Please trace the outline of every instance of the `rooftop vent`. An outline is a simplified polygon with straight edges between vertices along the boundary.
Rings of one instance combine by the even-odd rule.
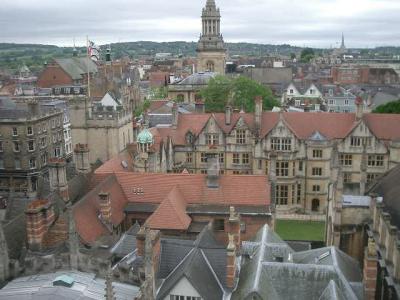
[[[66,275],[63,275],[59,276],[53,280],[53,286],[58,286],[69,287],[69,288],[73,286],[74,282],[74,278],[70,276]]]
[[[122,167],[125,169],[129,168],[128,167],[128,166],[127,162],[123,160],[121,163]]]
[[[316,263],[318,263],[322,260],[327,257],[331,254],[330,250],[326,251],[328,252],[325,252],[318,257],[316,259]]]

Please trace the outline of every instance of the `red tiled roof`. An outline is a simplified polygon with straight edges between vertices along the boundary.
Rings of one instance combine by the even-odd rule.
[[[400,115],[396,114],[366,114],[364,117],[365,122],[375,136],[383,140],[400,140]]]
[[[328,113],[324,112],[316,113],[290,112],[285,113],[263,112],[261,126],[260,137],[262,138],[269,134],[278,123],[281,118],[288,127],[299,139],[308,139],[317,131],[328,139],[342,139],[346,138],[358,123],[354,113]],[[233,130],[241,117],[252,131],[255,127],[254,114],[244,113],[233,113],[230,126],[225,124],[225,113],[216,113],[212,114],[180,114],[178,118],[178,127],[175,129],[171,127],[167,128],[155,128],[156,140],[166,142],[168,137],[172,139],[174,145],[186,145],[185,135],[190,131],[196,136],[200,134],[210,118],[214,118],[216,122],[223,132],[227,134]],[[379,139],[388,140],[395,140],[400,138],[400,115],[368,114],[364,114],[363,119],[371,130]]]
[[[119,172],[133,171],[132,164],[133,164],[133,160],[130,154],[126,152],[124,152],[113,158],[105,162],[105,163],[95,170],[94,174],[99,174]],[[122,164],[124,160],[127,164],[127,168],[124,168]]]
[[[186,203],[184,198],[182,194],[177,186],[175,186],[163,201],[152,215],[147,219],[146,223],[150,228],[155,229],[185,230],[188,229],[191,222],[191,218],[186,214]]]
[[[198,174],[157,174],[115,173],[116,177],[124,192],[129,202],[138,203],[161,203],[169,192],[177,185],[188,204],[216,204],[229,206],[234,205],[268,206],[270,203],[270,187],[266,176],[248,175],[224,175],[220,176],[219,181],[220,188],[214,189],[206,187],[206,175]],[[136,187],[144,192],[139,194],[134,193]]]
[[[101,192],[109,193],[111,198],[111,222],[115,225],[119,225],[124,220],[125,216],[123,211],[127,201],[125,196],[115,176],[108,175],[108,177],[87,194],[84,198],[74,205],[73,212],[77,231],[83,241],[90,244],[97,240],[101,236],[109,233],[107,227],[99,220],[100,208],[98,198],[98,194]]]
[[[206,175],[194,174],[142,174],[126,172],[95,174],[99,179],[106,178],[97,184],[96,188],[92,189],[82,200],[75,204],[73,210],[77,231],[84,242],[91,244],[103,235],[108,234],[108,230],[99,218],[100,210],[98,194],[102,192],[110,193],[112,209],[112,224],[117,225],[124,221],[124,208],[129,203],[144,203],[161,204],[148,221],[152,227],[161,229],[165,228],[183,230],[190,224],[190,219],[186,213],[186,205],[194,204],[199,205],[244,206],[265,207],[270,206],[270,186],[266,176],[246,175],[224,175],[219,177],[219,188],[207,188],[206,183]]]
[[[317,131],[329,139],[345,138],[353,128],[355,124],[355,115],[348,113],[312,113],[292,112],[287,113],[283,113],[283,118],[293,131],[296,136],[301,139],[308,139]]]
[[[166,99],[168,100],[154,100],[150,102],[150,106],[148,110],[151,114],[151,112],[156,110],[160,108],[169,102],[170,100]]]

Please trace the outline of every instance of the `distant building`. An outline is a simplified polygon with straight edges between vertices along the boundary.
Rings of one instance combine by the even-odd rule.
[[[206,6],[203,8],[202,15],[202,33],[199,40],[197,48],[198,55],[197,68],[197,72],[215,72],[224,75],[226,67],[226,50],[220,28],[221,17],[219,8],[217,8],[214,0],[207,0]]]
[[[284,89],[293,79],[293,73],[292,68],[278,67],[280,68],[245,68],[243,71],[243,75],[248,77],[252,79],[265,86],[270,87],[274,94],[278,95],[282,95]]]
[[[51,63],[47,65],[38,78],[38,87],[45,88],[51,88],[55,86],[79,86],[87,84],[87,75],[90,74],[92,76],[97,73],[98,69],[96,64],[90,59],[86,57],[80,58],[75,57],[71,58],[55,59]]]
[[[205,72],[203,73],[197,73],[193,74],[182,80],[169,85],[168,88],[168,98],[177,100],[178,102],[191,103],[195,103],[196,101],[201,99],[199,92],[208,85],[209,81],[217,75],[217,73],[209,72]]]
[[[65,144],[63,130],[64,121],[63,111],[39,105],[37,101],[32,100],[25,106],[12,109],[0,109],[0,189],[2,193],[8,193],[32,196],[36,195],[40,180],[48,177],[48,160],[52,157],[58,157],[60,158],[65,156]]]

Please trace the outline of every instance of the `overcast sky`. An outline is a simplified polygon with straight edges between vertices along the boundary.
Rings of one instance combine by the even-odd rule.
[[[37,43],[71,46],[75,37],[77,45],[84,45],[87,35],[99,44],[145,40],[158,41],[197,41],[201,28],[200,14],[206,0],[52,0],[0,0],[0,42]],[[372,47],[384,45],[393,45],[400,46],[400,0],[216,0],[222,15],[222,31],[225,41],[230,42],[244,41],[271,44],[280,44],[287,43],[300,46],[325,47],[338,46],[343,31],[346,38],[346,47]]]

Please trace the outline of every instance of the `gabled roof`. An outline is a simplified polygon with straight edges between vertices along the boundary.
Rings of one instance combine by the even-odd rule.
[[[176,185],[158,207],[156,211],[147,219],[146,223],[150,228],[155,229],[185,230],[188,229],[191,222],[191,218],[186,214],[186,203],[184,198],[182,194]]]
[[[314,133],[318,132],[328,140],[346,138],[351,131],[359,124],[354,113],[332,113],[320,112],[316,113],[302,112],[263,112],[262,116],[260,132],[260,137],[263,138],[270,133],[273,128],[278,125],[280,118],[285,124],[299,139],[308,140]],[[212,114],[204,113],[202,114],[179,114],[177,128],[168,127],[166,128],[157,128],[157,136],[159,142],[164,142],[170,137],[174,145],[187,145],[185,136],[188,131],[192,132],[196,137],[202,132],[210,118],[213,117],[221,130],[226,134],[230,134],[235,127],[239,119],[242,117],[245,123],[253,133],[255,129],[255,121],[254,114],[246,113],[233,113],[230,125],[225,124],[225,113],[214,113]],[[372,132],[377,138],[385,140],[393,140],[400,139],[400,130],[396,130],[400,127],[400,116],[393,114],[389,115],[381,114],[364,114],[363,119]]]
[[[340,299],[360,299],[358,294],[359,285],[362,281],[361,271],[356,261],[336,248],[330,247],[300,252],[295,252],[265,225],[256,235],[252,241],[243,242],[242,253],[242,265],[237,289],[233,292],[231,300],[244,300],[257,299],[296,300],[321,299]],[[344,296],[344,298],[331,286],[332,280]],[[278,256],[281,260],[275,260]]]
[[[203,229],[195,243],[191,246],[192,248],[187,254],[168,275],[163,282],[160,287],[157,295],[157,299],[164,299],[169,292],[182,278],[186,278],[201,296],[203,299],[218,300],[223,299],[226,273],[226,251],[225,247],[217,243],[213,235],[208,227]],[[162,248],[160,261],[162,266],[165,255]],[[187,249],[187,245],[183,245],[184,249]]]
[[[77,80],[82,79],[82,75],[89,73],[87,72],[93,73],[97,73],[97,65],[90,59],[86,57],[82,58],[79,58],[75,57],[73,58],[63,58],[55,59],[55,61],[73,80]]]

